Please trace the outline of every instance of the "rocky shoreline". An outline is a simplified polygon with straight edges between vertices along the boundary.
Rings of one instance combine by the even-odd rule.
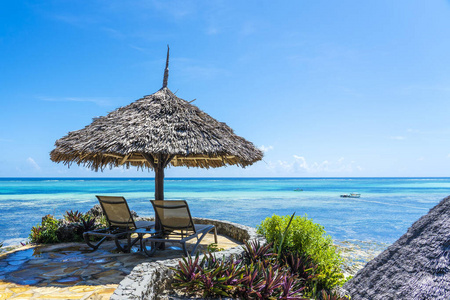
[[[351,240],[349,241],[334,241],[334,243],[340,251],[341,255],[344,260],[344,264],[342,266],[343,273],[346,278],[354,276],[359,270],[363,268],[366,264],[377,256],[389,246],[388,244],[370,241],[365,241]]]

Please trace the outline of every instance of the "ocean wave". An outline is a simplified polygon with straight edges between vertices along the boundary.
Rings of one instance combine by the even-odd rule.
[[[11,238],[0,242],[4,243],[2,248],[16,246],[21,245],[21,243],[26,243],[27,241],[27,239],[25,238]]]

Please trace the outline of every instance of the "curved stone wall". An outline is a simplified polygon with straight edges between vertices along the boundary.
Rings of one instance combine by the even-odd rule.
[[[178,266],[181,257],[177,259],[165,260],[139,264],[135,267],[129,275],[122,280],[110,299],[116,300],[127,299],[157,299],[157,295],[161,294],[165,291],[171,288],[173,271],[169,268]],[[211,224],[215,225],[219,234],[223,234],[241,242],[255,240],[265,243],[265,239],[256,233],[256,229],[251,227],[230,222],[210,219],[198,218],[193,218],[196,224]],[[242,247],[240,246],[218,252],[219,256],[228,259],[232,256],[238,257],[242,256],[243,252]]]

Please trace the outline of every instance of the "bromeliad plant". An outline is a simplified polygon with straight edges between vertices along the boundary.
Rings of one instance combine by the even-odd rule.
[[[89,231],[97,229],[100,225],[96,223],[96,219],[88,215],[85,215],[85,216],[81,218],[81,222],[83,231],[83,233]]]
[[[249,264],[251,263],[255,263],[259,261],[261,261],[265,263],[268,262],[266,263],[273,261],[269,258],[273,258],[277,255],[271,252],[272,246],[272,244],[261,245],[258,241],[255,240],[250,242],[246,241],[245,242],[243,247],[244,251],[244,258]]]
[[[303,299],[303,291],[305,288],[305,279],[290,270],[293,270],[286,261],[278,260],[277,255],[272,252],[271,245],[262,245],[257,242],[248,242],[243,246],[244,252],[244,256],[242,260],[234,260],[233,258],[228,261],[218,260],[212,253],[208,253],[200,260],[198,254],[194,259],[190,257],[182,259],[179,263],[179,268],[173,268],[175,274],[174,278],[175,280],[174,287],[190,295],[196,294],[205,297],[223,296],[244,299]],[[300,267],[301,262],[296,262],[299,270],[306,270],[306,267]]]
[[[288,267],[291,273],[297,275],[301,279],[308,284],[314,280],[316,276],[315,273],[316,273],[317,265],[314,264],[310,257],[303,256],[296,253],[284,252],[280,258],[283,263]]]
[[[175,287],[183,288],[187,293],[191,293],[195,291],[199,281],[200,273],[202,269],[199,263],[199,256],[197,255],[193,261],[191,256],[186,259],[184,256],[179,263],[179,269],[173,268],[175,272],[174,278],[177,282],[172,285]],[[203,265],[204,257],[201,264]]]
[[[218,260],[209,252],[199,262],[199,255],[197,254],[194,260],[192,257],[184,258],[179,263],[179,268],[172,268],[175,272],[174,278],[176,282],[172,285],[176,288],[178,288],[189,294],[200,294],[204,297],[208,297],[216,295],[225,296],[229,296],[234,289],[233,287],[238,281],[239,277],[243,272],[239,266],[240,262],[232,260],[226,263]]]
[[[79,212],[78,210],[74,212],[71,209],[70,211],[66,211],[65,216],[64,214],[64,219],[70,222],[75,223],[80,223],[83,218],[83,213]]]

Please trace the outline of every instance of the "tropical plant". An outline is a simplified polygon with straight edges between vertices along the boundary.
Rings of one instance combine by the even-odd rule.
[[[252,265],[256,268],[250,268],[250,274],[246,277],[247,281],[243,281],[244,286],[248,286],[248,290],[246,292],[249,298],[263,299],[267,299],[274,294],[276,290],[280,288],[282,281],[286,274],[281,274],[277,269],[273,270],[272,266],[264,267],[261,261],[259,263]]]
[[[199,280],[199,286],[203,291],[202,296],[205,298],[216,295],[225,296],[229,296],[226,290],[231,290],[232,287],[226,283],[230,280],[230,276],[225,276],[225,272],[226,266],[222,260],[216,267],[211,269],[207,268],[202,269]]]
[[[258,233],[262,234],[266,237],[267,241],[281,246],[283,252],[299,253],[297,255],[309,257],[316,266],[314,282],[316,290],[330,290],[335,286],[344,284],[344,276],[341,271],[342,259],[330,236],[326,234],[324,227],[319,224],[315,223],[305,215],[304,217],[282,216],[273,215],[273,216],[264,220],[257,228]]]
[[[38,225],[37,226],[33,226],[31,229],[31,232],[29,236],[29,240],[34,243],[39,243],[39,242],[41,239],[42,227]]]
[[[189,294],[196,294],[205,297],[223,296],[244,299],[302,299],[302,292],[304,288],[304,280],[299,278],[296,274],[292,274],[287,266],[279,264],[276,257],[271,251],[271,245],[261,245],[256,242],[251,242],[244,244],[244,259],[235,261],[232,257],[229,261],[219,260],[209,251],[200,261],[198,254],[194,259],[190,257],[181,259],[178,268],[174,268],[175,274],[174,276],[175,282],[173,286]]]
[[[83,232],[94,230],[100,227],[106,227],[106,218],[103,216],[94,217],[88,213],[84,214],[78,211],[69,210],[65,212],[62,219],[58,220],[53,215],[47,215],[42,218],[42,223],[32,227],[29,237],[29,241],[33,243],[49,243],[66,242],[83,241]]]
[[[31,232],[29,238],[31,242],[36,243],[55,243],[59,242],[57,234],[58,227],[60,222],[51,215],[47,215],[42,218],[41,224],[31,228]]]
[[[295,212],[294,212],[291,217],[283,233],[280,238],[280,242],[278,246],[278,250],[277,253],[279,257],[283,248],[283,244],[287,234],[293,218],[294,218],[295,214]]]
[[[306,287],[298,287],[298,283],[296,282],[295,277],[291,277],[285,276],[283,281],[281,284],[281,292],[278,298],[279,299],[289,300],[294,299],[298,299],[298,297],[305,288]]]
[[[236,260],[236,262],[232,256],[226,265],[228,266],[224,269],[223,273],[226,278],[225,284],[229,286],[235,286],[239,284],[239,280],[244,271],[242,265],[242,260]]]
[[[291,273],[296,275],[298,278],[303,280],[307,283],[312,282],[316,276],[314,271],[318,268],[309,257],[303,256],[296,253],[288,252],[284,252],[280,258],[281,261],[287,266]]]
[[[349,300],[352,298],[348,296],[341,296],[335,292],[328,293],[325,291],[323,289],[321,294],[322,300]]]
[[[172,285],[175,287],[183,288],[188,294],[196,290],[196,287],[199,281],[200,276],[200,272],[202,269],[199,264],[199,255],[197,254],[194,261],[190,255],[187,258],[183,257],[181,261],[179,261],[179,268],[171,268],[175,273],[174,278],[176,282]],[[205,258],[203,258],[202,263],[203,264]]]
[[[76,223],[81,222],[81,221],[83,217],[83,213],[79,212],[78,210],[74,212],[71,210],[66,212],[64,216],[64,220],[65,219],[70,222]]]
[[[218,244],[214,243],[212,243],[207,246],[207,252],[217,252],[225,250],[223,249],[225,248],[220,248],[219,249]]]
[[[88,215],[85,215],[82,219],[81,217],[83,233],[84,232],[85,232],[97,229],[100,226],[96,223],[96,219]]]
[[[243,246],[242,247],[244,251],[244,257],[248,262],[253,263],[260,261],[266,260],[267,258],[274,257],[277,255],[272,252],[272,244],[267,244],[263,245],[258,241],[255,240],[251,241],[245,241]]]

